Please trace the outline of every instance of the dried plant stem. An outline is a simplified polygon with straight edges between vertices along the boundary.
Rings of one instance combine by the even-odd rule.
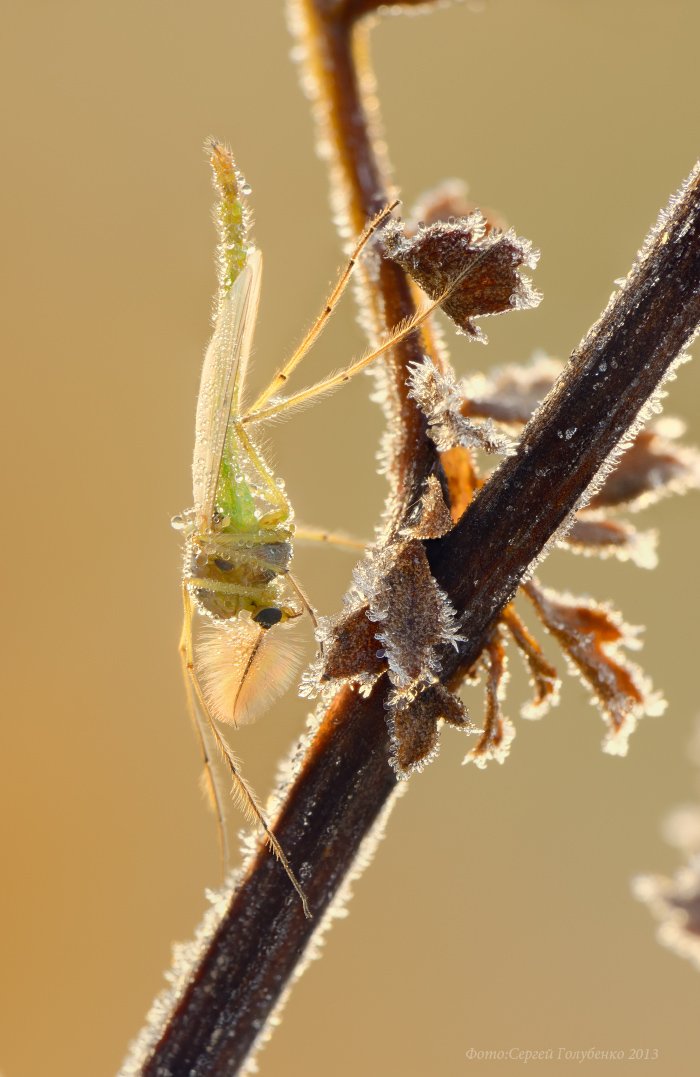
[[[501,465],[452,533],[427,545],[433,570],[464,620],[465,645],[446,656],[443,675],[446,681],[474,662],[489,639],[496,620],[528,568],[579,501],[589,484],[655,391],[700,322],[700,175],[696,172],[637,267],[578,349],[550,397],[527,427],[518,454]],[[330,704],[273,828],[302,883],[315,919],[306,920],[281,866],[261,847],[142,1072],[146,1074],[230,1075],[238,1072],[251,1054],[283,992],[303,965],[305,950],[397,784],[388,762],[389,746],[385,721],[386,677],[366,700],[344,687]],[[294,9],[316,80],[317,108],[334,156],[334,181],[343,194],[345,212],[355,231],[390,198],[385,172],[376,155],[364,107],[371,85],[366,67],[364,91],[353,54],[353,29],[340,4],[319,0],[301,0]],[[400,416],[402,432],[394,462],[400,488],[394,491],[393,527],[397,524],[436,462],[423,419],[405,392],[406,367],[423,349],[409,340],[396,349],[387,367],[394,407]],[[413,312],[410,287],[397,266],[385,264],[371,294],[375,333]]]

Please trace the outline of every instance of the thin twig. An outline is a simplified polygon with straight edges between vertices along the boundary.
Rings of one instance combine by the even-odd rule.
[[[444,538],[427,544],[432,568],[463,620],[466,643],[445,657],[444,680],[475,661],[488,640],[494,624],[528,568],[579,501],[587,487],[658,386],[700,322],[700,177],[697,170],[640,264],[574,354],[557,386],[525,431],[520,450],[494,474],[455,529]],[[387,760],[389,749],[384,710],[388,687],[382,677],[367,700],[345,687],[332,700],[274,826],[276,833],[303,885],[315,920],[307,921],[280,865],[261,847],[142,1072],[148,1074],[232,1075],[248,1060],[283,992],[303,966],[305,950],[397,784]],[[296,8],[306,22],[307,42],[319,53],[309,61],[323,66],[321,100],[337,152],[336,171],[341,173],[347,212],[356,228],[389,198],[363,111],[348,22],[329,12],[340,5],[306,0]],[[415,358],[410,347],[397,349],[390,366],[391,389],[402,417],[402,435],[397,455],[402,487],[396,493],[394,519],[396,523],[435,463],[422,418],[405,394],[406,363]],[[396,266],[383,266],[373,316],[389,325],[411,313],[410,289]]]

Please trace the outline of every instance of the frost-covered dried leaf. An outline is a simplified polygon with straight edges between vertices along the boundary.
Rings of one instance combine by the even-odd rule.
[[[658,562],[657,549],[658,536],[656,531],[640,532],[630,524],[606,519],[597,514],[590,514],[584,511],[576,519],[560,544],[574,552],[603,557],[614,557],[623,561],[631,561],[639,567],[650,569],[655,568]]]
[[[387,668],[386,661],[380,657],[381,645],[375,636],[376,626],[368,619],[369,608],[366,604],[351,606],[336,616],[321,618],[319,622],[319,641],[323,647],[317,659],[303,675],[299,693],[306,697],[314,697],[326,683],[333,681],[344,681],[357,683],[368,689]]]
[[[413,538],[424,540],[442,537],[452,529],[453,521],[448,507],[445,501],[440,483],[436,476],[430,475],[426,481],[423,493],[413,518],[402,533]]]
[[[482,423],[476,423],[462,415],[462,393],[460,387],[450,374],[439,371],[430,358],[426,357],[422,363],[412,364],[409,382],[411,396],[415,399],[428,420],[428,432],[439,451],[443,452],[457,447],[478,448],[490,453],[511,454],[515,444],[488,419]]]
[[[661,943],[679,955],[692,961],[696,967],[700,969],[700,856],[696,855],[671,878],[660,876],[642,876],[634,880],[635,897],[647,904],[652,914],[659,922],[657,937]]]
[[[514,364],[495,370],[487,375],[479,373],[469,377],[462,382],[461,389],[463,399],[462,412],[465,416],[477,418],[490,418],[501,423],[523,425],[528,422],[534,412],[547,395],[564,368],[564,364],[560,360],[544,356],[536,356],[530,363],[520,365]]]
[[[507,223],[503,217],[494,210],[478,207],[468,196],[468,186],[463,180],[455,178],[445,180],[421,195],[411,210],[410,219],[407,225],[407,231],[412,235],[420,228],[428,226],[440,221],[452,224],[456,218],[467,218],[479,210],[484,218],[486,235],[494,229],[503,232],[507,229]]]
[[[526,661],[530,674],[530,683],[534,693],[534,698],[521,708],[521,717],[529,719],[539,719],[552,707],[559,703],[561,682],[556,670],[546,659],[539,645],[516,612],[513,606],[509,605],[503,610],[502,619]]]
[[[410,773],[421,770],[436,755],[438,743],[438,725],[441,720],[462,729],[471,730],[471,726],[465,706],[460,699],[438,682],[423,689],[412,699],[398,698],[388,711],[387,716],[392,747],[390,762],[400,778],[407,778]]]
[[[460,277],[459,282],[442,304],[442,308],[461,330],[477,339],[485,339],[472,320],[477,316],[493,315],[514,309],[526,309],[538,304],[541,297],[529,280],[519,272],[522,267],[534,268],[539,256],[528,241],[517,237],[511,229],[507,233],[487,232],[486,223],[480,212],[452,223],[438,222],[418,231],[414,236],[407,236],[400,221],[389,221],[382,234],[382,241],[386,255],[404,268],[432,300],[437,300]]]
[[[481,659],[487,665],[486,696],[486,710],[483,730],[478,742],[465,758],[463,763],[474,762],[481,770],[492,760],[502,764],[508,755],[511,743],[515,735],[515,729],[510,721],[503,713],[501,706],[508,677],[505,646],[502,630],[497,628]]]
[[[369,604],[369,618],[379,626],[375,637],[382,643],[391,681],[397,691],[412,695],[419,685],[434,681],[440,669],[439,650],[445,645],[456,645],[460,639],[453,607],[432,576],[424,548],[418,540],[408,540],[387,547],[359,565],[355,571],[355,586]]]
[[[628,738],[639,718],[645,715],[659,715],[665,708],[665,703],[660,696],[652,691],[650,683],[639,668],[622,653],[621,647],[638,648],[640,644],[637,638],[639,630],[625,624],[619,615],[607,606],[597,604],[590,600],[559,594],[552,590],[542,588],[533,580],[523,586],[545,627],[557,639],[569,663],[579,674],[592,693],[608,726],[608,733],[603,743],[604,750],[610,754],[626,755]]]
[[[682,435],[684,428],[679,420],[665,417],[639,433],[630,447],[625,451],[614,469],[590,501],[590,508],[609,508],[622,506],[630,510],[639,510],[670,494],[700,488],[700,452],[694,447],[679,445],[676,439]]]

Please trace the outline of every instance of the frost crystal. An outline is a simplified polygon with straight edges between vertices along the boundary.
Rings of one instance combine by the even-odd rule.
[[[429,434],[439,451],[445,451],[456,447],[479,448],[490,453],[511,454],[515,448],[512,440],[498,430],[489,418],[483,423],[476,423],[463,415],[463,393],[459,386],[449,374],[441,373],[427,356],[421,364],[412,364],[410,379],[410,395],[415,399],[429,422]]]

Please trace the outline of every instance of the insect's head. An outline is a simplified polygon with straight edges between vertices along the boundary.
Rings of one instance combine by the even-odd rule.
[[[299,615],[297,611],[290,608],[270,605],[262,608],[255,612],[252,617],[253,621],[261,627],[266,630],[280,623],[294,618]]]

